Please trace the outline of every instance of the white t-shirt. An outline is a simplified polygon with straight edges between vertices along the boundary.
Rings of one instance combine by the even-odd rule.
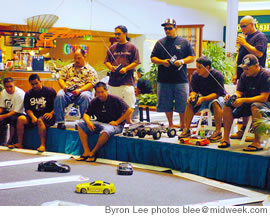
[[[17,87],[15,87],[15,90],[13,94],[8,94],[5,89],[1,92],[0,97],[0,107],[5,109],[10,112],[10,111],[14,111],[18,113],[23,113],[24,111],[24,104],[23,104],[25,92],[21,89]]]

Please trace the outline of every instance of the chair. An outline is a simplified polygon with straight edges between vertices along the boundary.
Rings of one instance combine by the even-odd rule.
[[[252,124],[252,118],[250,117],[245,129],[244,133],[240,142],[240,145],[243,145],[245,142],[247,136],[254,136],[254,134],[252,133],[250,133],[250,131]]]
[[[200,119],[197,126],[196,133],[195,135],[198,136],[199,132],[202,128],[205,130],[213,130],[214,132],[215,128],[212,124],[212,114],[210,109],[203,109],[201,112]],[[202,122],[205,112],[207,112],[207,120],[208,124],[206,125],[202,125]]]

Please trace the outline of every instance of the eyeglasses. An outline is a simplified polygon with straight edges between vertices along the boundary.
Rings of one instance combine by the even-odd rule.
[[[122,34],[120,33],[115,33],[115,36],[120,36]]]
[[[240,25],[241,28],[245,28],[250,24],[252,23],[250,23],[245,25]]]
[[[165,32],[167,30],[172,30],[174,28],[172,27],[164,27]]]

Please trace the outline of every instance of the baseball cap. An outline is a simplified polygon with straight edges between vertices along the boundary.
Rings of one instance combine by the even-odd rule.
[[[165,20],[163,24],[161,24],[161,26],[165,26],[166,24],[170,24],[175,26],[176,25],[176,21],[174,19],[170,18],[169,18]]]
[[[244,68],[242,67],[248,67],[254,65],[259,64],[258,58],[254,55],[252,54],[248,54],[245,56],[244,57],[242,61],[242,64],[239,65],[238,67]]]

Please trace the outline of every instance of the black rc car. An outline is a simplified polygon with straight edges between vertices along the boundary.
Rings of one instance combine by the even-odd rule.
[[[54,172],[58,172],[63,173],[70,172],[70,166],[68,165],[62,164],[56,161],[49,161],[47,162],[41,162],[38,166],[38,171],[43,171]]]

